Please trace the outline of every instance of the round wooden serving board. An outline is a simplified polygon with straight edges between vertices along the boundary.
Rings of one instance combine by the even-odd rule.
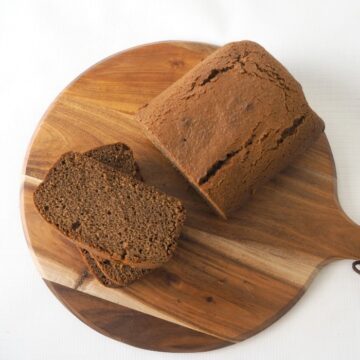
[[[347,218],[340,208],[336,194],[336,176],[331,151],[325,135],[290,167],[265,186],[240,210],[227,221],[218,218],[180,175],[142,133],[133,116],[139,107],[150,100],[216,49],[214,46],[188,42],[165,42],[137,47],[115,55],[97,64],[80,76],[61,93],[44,116],[34,136],[27,155],[22,196],[23,222],[29,246],[43,278],[54,293],[77,317],[96,330],[115,339],[146,349],[177,352],[210,350],[244,340],[273,323],[295,304],[323,265],[337,259],[360,259],[360,227]],[[125,289],[109,289],[98,283],[88,272],[75,247],[54,228],[46,223],[37,212],[32,201],[33,192],[48,170],[61,154],[70,150],[82,152],[94,147],[119,141],[128,144],[133,150],[145,181],[170,194],[177,196],[184,202],[188,216],[175,257],[166,265]]]

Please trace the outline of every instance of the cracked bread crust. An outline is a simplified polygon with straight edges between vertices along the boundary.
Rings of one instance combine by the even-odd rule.
[[[316,140],[324,129],[324,123],[312,110],[308,105],[300,85],[282,65],[258,44],[248,41],[227,44],[213,53],[149,103],[141,108],[136,117],[153,143],[167,156],[217,212],[221,216],[226,218],[230,212],[237,209],[257,187],[272,177],[286,166],[300,153]]]
[[[38,187],[34,193],[34,202],[41,215],[50,223],[54,225],[73,242],[77,245],[91,252],[92,256],[98,256],[112,260],[118,261],[135,268],[155,268],[168,261],[174,253],[185,217],[185,210],[179,200],[159,192],[153,187],[138,181],[127,175],[85,155],[71,152],[63,155],[48,173],[44,181]]]

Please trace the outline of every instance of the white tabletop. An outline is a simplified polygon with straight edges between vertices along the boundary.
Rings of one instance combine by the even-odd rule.
[[[235,40],[248,39],[259,42],[284,64],[302,84],[309,102],[326,122],[326,131],[332,146],[338,171],[339,195],[344,210],[356,223],[360,222],[360,1],[262,1],[258,0],[240,1],[144,1],[64,0],[60,1],[2,0],[0,4],[0,156],[1,162],[0,193],[0,359],[125,359],[307,359],[340,359],[360,357],[360,276],[351,271],[351,261],[340,261],[327,266],[315,280],[308,291],[292,310],[271,327],[243,343],[212,352],[189,355],[159,353],[141,350],[115,341],[99,334],[82,323],[63,307],[42,282],[28,251],[20,222],[19,205],[20,174],[27,146],[40,118],[52,100],[72,79],[89,66],[109,55],[135,45],[168,39],[191,40],[222,44]]]

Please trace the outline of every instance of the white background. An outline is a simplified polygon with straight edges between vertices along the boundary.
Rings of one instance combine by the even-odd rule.
[[[337,262],[324,269],[298,304],[278,322],[258,335],[242,343],[216,351],[191,355],[158,353],[137,349],[102,336],[83,324],[61,305],[45,286],[37,272],[28,251],[22,230],[19,211],[19,192],[23,159],[29,142],[40,118],[54,97],[75,77],[91,65],[109,55],[132,46],[150,42],[172,39],[192,40],[220,44],[235,40],[250,39],[261,43],[283,63],[302,84],[309,102],[326,122],[326,131],[332,145],[337,166],[341,204],[351,218],[360,224],[360,1],[350,1],[188,1],[89,1],[30,1],[0,0],[0,169],[0,359],[141,359],[331,359],[360,358],[360,277],[352,271],[350,261]]]

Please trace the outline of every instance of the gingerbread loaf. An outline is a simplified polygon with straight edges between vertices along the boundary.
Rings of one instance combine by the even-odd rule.
[[[174,164],[215,210],[219,215],[225,218],[233,211],[239,208],[256,188],[279,172],[315,141],[324,130],[324,123],[309,106],[300,85],[286,69],[260,45],[249,41],[242,41],[225,45],[205,59],[167,89],[139,110],[136,117],[149,138],[168,159]]]

